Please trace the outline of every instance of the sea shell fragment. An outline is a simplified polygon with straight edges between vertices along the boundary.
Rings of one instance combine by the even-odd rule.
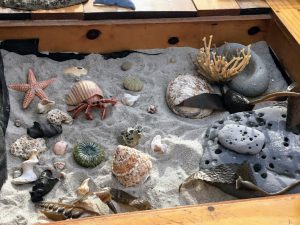
[[[137,150],[126,146],[119,145],[116,150],[113,159],[112,171],[120,183],[126,187],[134,186],[140,183],[145,182],[150,175],[150,172],[152,168],[152,163],[148,155]]]
[[[54,106],[55,105],[55,101],[53,101],[46,99],[44,99],[40,101],[37,106],[36,111],[37,113],[42,114],[48,113]]]
[[[138,99],[139,99],[140,95],[135,96],[130,94],[125,93],[124,96],[121,101],[122,101],[123,104],[129,106],[133,106]]]
[[[87,75],[88,72],[87,69],[84,68],[80,66],[71,66],[73,67],[66,68],[64,71],[64,73],[70,75],[70,74],[76,76],[76,77],[80,77],[86,75]]]
[[[168,148],[169,147],[165,144],[162,144],[161,140],[161,136],[160,135],[156,135],[153,139],[151,143],[151,150],[156,153],[158,154],[162,154],[166,153],[166,152]]]
[[[37,150],[39,154],[47,150],[46,143],[45,145],[45,140],[42,138],[33,139],[27,135],[23,135],[12,144],[11,143],[10,150],[11,154],[18,157],[19,156],[20,156],[25,159],[28,159],[32,153],[33,151]]]
[[[63,170],[65,168],[66,164],[64,161],[57,161],[53,163],[54,168],[57,170]]]
[[[50,111],[49,110],[47,117],[48,121],[53,124],[57,125],[61,125],[63,123],[67,124],[71,124],[73,123],[73,119],[72,118],[69,114],[58,109],[54,109]]]
[[[23,162],[21,167],[23,172],[21,176],[16,178],[12,180],[12,183],[18,185],[29,183],[36,181],[38,178],[34,171],[33,172],[33,168],[39,161],[37,157],[38,152],[35,150],[34,150],[31,155],[29,159]]]
[[[121,135],[117,137],[118,142],[119,144],[131,147],[134,147],[138,145],[139,141],[142,136],[142,131],[143,131],[142,127],[137,125],[138,126],[132,127],[127,128],[127,130],[121,132]]]

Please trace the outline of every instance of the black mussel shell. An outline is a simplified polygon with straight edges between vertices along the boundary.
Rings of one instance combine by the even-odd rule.
[[[233,113],[245,111],[251,111],[254,107],[254,105],[251,105],[248,99],[244,96],[234,91],[229,89],[223,96],[224,103],[226,107],[227,110],[231,113]]]
[[[46,137],[50,138],[62,133],[62,126],[60,125],[51,124],[47,122],[43,123],[35,122],[34,123],[33,127],[29,128],[27,128],[27,133],[30,137],[35,138],[39,138]]]

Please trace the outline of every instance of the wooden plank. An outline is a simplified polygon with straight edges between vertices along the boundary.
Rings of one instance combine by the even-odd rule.
[[[94,21],[48,21],[0,22],[0,40],[11,39],[26,39],[39,38],[39,51],[59,52],[104,53],[132,49],[141,49],[166,48],[171,46],[188,46],[198,48],[203,45],[202,40],[203,36],[214,35],[214,43],[218,45],[222,44],[226,41],[247,44],[265,39],[265,32],[271,17],[268,15],[261,15],[259,16],[244,16],[212,17],[200,17],[179,19],[159,19],[137,20],[116,20]],[[92,29],[100,30],[101,34],[98,38],[91,40],[86,37],[87,32]],[[258,27],[261,31],[253,35],[249,35],[248,30],[253,27]],[[174,45],[167,42],[171,37],[177,37],[179,42]]]
[[[132,224],[137,225],[206,225],[256,225],[260,224],[267,225],[293,225],[300,224],[300,194],[295,195],[289,195],[247,200],[240,200],[217,203],[204,204],[197,206],[190,206],[167,209],[147,211],[98,217],[88,218],[75,220],[63,221],[47,224],[51,225],[128,225]]]
[[[212,16],[231,15],[239,15],[240,13],[240,8],[236,1],[234,0],[193,0],[196,7],[198,16]]]
[[[16,10],[13,9],[0,7],[0,20],[24,20],[31,19],[31,13],[30,11]]]
[[[266,14],[270,12],[270,7],[266,2],[265,0],[236,0],[236,1],[240,7],[241,11],[240,15],[251,15],[262,14]]]
[[[300,82],[300,55],[300,46],[295,39],[291,34],[281,22],[281,21],[276,18],[270,23],[268,30],[267,41],[269,45],[275,53],[281,64],[287,73],[293,81]]]
[[[298,44],[300,44],[300,0],[267,0],[268,3],[272,9],[275,15],[275,17],[279,19],[283,25],[293,37],[294,37]]]
[[[35,20],[55,20],[62,19],[60,20],[69,19],[83,19],[83,6],[82,4],[78,4],[78,5],[71,6],[63,8],[50,10],[42,10],[32,11],[32,19]]]
[[[119,7],[109,6],[104,5],[98,6],[93,5],[94,0],[89,0],[84,6],[85,19],[117,19],[146,18],[150,18],[185,17],[189,17],[196,16],[196,9],[192,1],[193,0],[132,0],[136,6],[136,10],[132,10]]]

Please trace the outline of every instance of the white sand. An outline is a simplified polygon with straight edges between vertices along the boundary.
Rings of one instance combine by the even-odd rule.
[[[165,102],[165,93],[168,82],[180,74],[187,73],[195,73],[194,67],[190,59],[190,53],[195,54],[197,50],[190,48],[154,49],[150,52],[164,52],[157,56],[151,56],[134,53],[122,59],[103,60],[102,56],[93,54],[88,56],[82,61],[72,60],[64,62],[58,62],[34,56],[22,56],[2,50],[7,84],[26,81],[28,68],[33,68],[39,81],[55,76],[59,77],[57,81],[46,89],[46,93],[57,103],[56,108],[66,110],[64,97],[75,81],[74,77],[63,74],[63,70],[71,65],[86,67],[90,73],[84,78],[96,81],[103,90],[105,97],[116,96],[120,99],[125,92],[130,93],[122,88],[122,81],[127,74],[133,74],[139,76],[145,83],[144,89],[140,92],[141,96],[137,103],[132,107],[119,104],[112,108],[104,121],[100,120],[98,111],[94,110],[94,121],[85,120],[83,112],[72,126],[63,125],[63,134],[55,138],[48,139],[46,143],[49,150],[40,156],[40,162],[36,169],[37,174],[47,168],[53,168],[52,164],[55,159],[66,161],[67,165],[64,171],[67,175],[64,181],[58,183],[55,187],[44,199],[49,200],[57,200],[62,197],[75,197],[73,191],[86,177],[90,176],[99,188],[107,186],[122,189],[132,194],[150,200],[154,208],[163,208],[202,203],[229,200],[235,198],[224,193],[218,189],[200,181],[196,188],[178,194],[178,186],[190,174],[198,170],[198,163],[202,153],[201,136],[203,132],[212,122],[228,115],[228,113],[216,113],[206,118],[198,120],[185,119],[177,116],[170,111]],[[21,104],[24,94],[10,90],[11,113],[6,138],[8,161],[8,178],[0,193],[0,225],[23,224],[31,224],[48,220],[36,210],[30,199],[29,192],[32,188],[32,184],[17,186],[11,184],[12,172],[21,164],[22,160],[9,154],[9,145],[26,132],[26,128],[32,126],[34,120],[41,121],[47,116],[35,113],[38,97],[26,111],[21,108]],[[130,188],[124,188],[111,174],[112,156],[117,145],[117,137],[121,131],[137,124],[143,125],[145,131],[140,143],[136,148],[152,155],[153,168],[151,177],[145,184]],[[72,148],[79,140],[89,140],[97,142],[104,146],[107,151],[107,160],[96,168],[92,169],[82,168],[75,163],[72,156]],[[269,90],[285,89],[286,85],[272,60],[265,43],[261,42],[253,45],[253,49],[265,62],[272,77],[272,81]],[[169,151],[165,157],[157,158],[150,150],[150,143],[153,137],[158,134],[162,135],[164,143],[169,144]],[[52,150],[53,144],[60,139],[69,142],[69,148],[65,156],[55,156]],[[121,71],[120,65],[127,60],[133,63],[132,69],[126,72]],[[146,111],[149,104],[154,104],[158,106],[158,113],[149,115]],[[19,129],[12,124],[15,119],[21,119],[25,124]],[[171,58],[176,59],[176,63],[170,63]],[[121,206],[120,211],[126,211]]]

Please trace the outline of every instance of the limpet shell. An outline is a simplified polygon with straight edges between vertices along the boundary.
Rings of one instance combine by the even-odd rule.
[[[152,163],[148,155],[137,150],[126,146],[119,145],[117,148],[113,158],[112,172],[116,177],[120,183],[126,187],[134,186],[140,183],[145,182],[150,175],[150,172],[152,168]]]
[[[128,90],[137,92],[142,90],[144,86],[143,82],[137,77],[135,76],[129,75],[131,76],[128,76],[124,79],[123,84],[124,88]]]
[[[212,89],[208,83],[204,80],[198,77],[188,74],[180,75],[169,83],[166,94],[166,100],[169,107],[174,113],[180,116],[195,119],[199,119],[209,115],[214,111],[211,109],[203,109],[181,106],[176,106],[185,100],[191,97],[204,93],[212,93]]]
[[[98,144],[94,142],[82,142],[77,144],[74,148],[73,155],[75,161],[80,165],[84,167],[91,168],[95,167],[105,160],[105,152],[103,148]]]

